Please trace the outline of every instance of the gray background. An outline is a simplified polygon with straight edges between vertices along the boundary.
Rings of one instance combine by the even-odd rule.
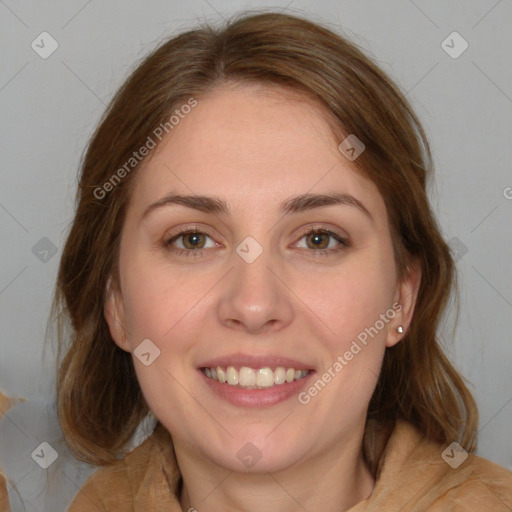
[[[2,148],[1,152],[0,223],[1,234],[0,297],[1,304],[0,387],[6,394],[23,396],[31,401],[13,408],[0,424],[3,465],[22,491],[28,510],[62,510],[92,470],[71,460],[60,441],[52,407],[54,375],[53,355],[42,358],[45,328],[61,250],[72,216],[78,164],[82,151],[109,99],[137,62],[163,38],[194,26],[196,18],[216,21],[238,10],[270,7],[324,22],[362,47],[401,86],[425,126],[434,154],[437,175],[429,193],[444,233],[454,251],[460,275],[460,313],[456,335],[452,342],[453,315],[449,316],[441,332],[453,360],[472,385],[481,414],[479,454],[512,470],[512,388],[511,365],[512,300],[511,243],[512,192],[511,153],[512,4],[510,0],[450,1],[397,0],[381,2],[355,0],[315,2],[303,0],[269,3],[254,1],[191,0],[184,2],[162,0],[149,2],[81,0],[48,2],[0,0],[1,48],[0,102]],[[59,454],[58,462],[44,472],[29,455],[43,441],[49,441]],[[58,49],[46,59],[41,58],[30,45],[45,30],[58,42]],[[453,45],[452,52],[460,52],[462,40],[446,38],[456,30],[470,47],[455,59],[442,48]],[[44,481],[51,487],[47,496],[37,496]],[[26,451],[8,451],[15,441]]]

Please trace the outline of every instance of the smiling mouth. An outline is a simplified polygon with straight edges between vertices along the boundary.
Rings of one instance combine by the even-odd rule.
[[[244,366],[237,368],[233,366],[223,367],[204,367],[200,369],[205,376],[213,380],[235,387],[247,389],[266,389],[299,380],[308,375],[312,370],[303,369],[287,368],[280,366],[273,369],[269,367],[264,367],[256,369],[250,367]]]

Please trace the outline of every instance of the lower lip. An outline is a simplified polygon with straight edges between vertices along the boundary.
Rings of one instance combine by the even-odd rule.
[[[206,383],[216,395],[234,405],[244,407],[264,407],[271,406],[284,401],[298,394],[307,384],[312,376],[315,372],[311,371],[303,378],[264,389],[246,389],[220,382],[208,377],[199,369],[199,372]]]

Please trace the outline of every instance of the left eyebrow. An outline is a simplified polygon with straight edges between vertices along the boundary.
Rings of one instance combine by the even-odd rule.
[[[360,200],[349,194],[345,193],[319,194],[310,194],[308,193],[286,199],[280,206],[280,212],[285,215],[302,212],[322,207],[334,205],[345,205],[354,207],[366,215],[371,221],[373,219],[369,211]],[[144,218],[155,210],[165,206],[178,205],[208,213],[217,214],[229,214],[229,208],[227,204],[223,199],[216,197],[192,195],[169,194],[146,208],[143,213],[142,218]]]
[[[348,205],[356,208],[367,216],[368,216],[371,221],[373,219],[369,211],[360,200],[349,194],[345,193],[334,193],[330,194],[305,194],[290,198],[281,205],[281,210],[283,214],[298,213],[316,208],[334,205]]]

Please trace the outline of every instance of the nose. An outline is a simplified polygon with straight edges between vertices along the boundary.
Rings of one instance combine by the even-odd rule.
[[[291,300],[291,294],[284,271],[277,261],[273,260],[269,249],[264,249],[254,261],[244,259],[237,252],[233,252],[233,267],[226,277],[218,305],[218,316],[221,323],[226,327],[250,333],[261,333],[280,330],[291,323],[293,316],[293,306]]]

